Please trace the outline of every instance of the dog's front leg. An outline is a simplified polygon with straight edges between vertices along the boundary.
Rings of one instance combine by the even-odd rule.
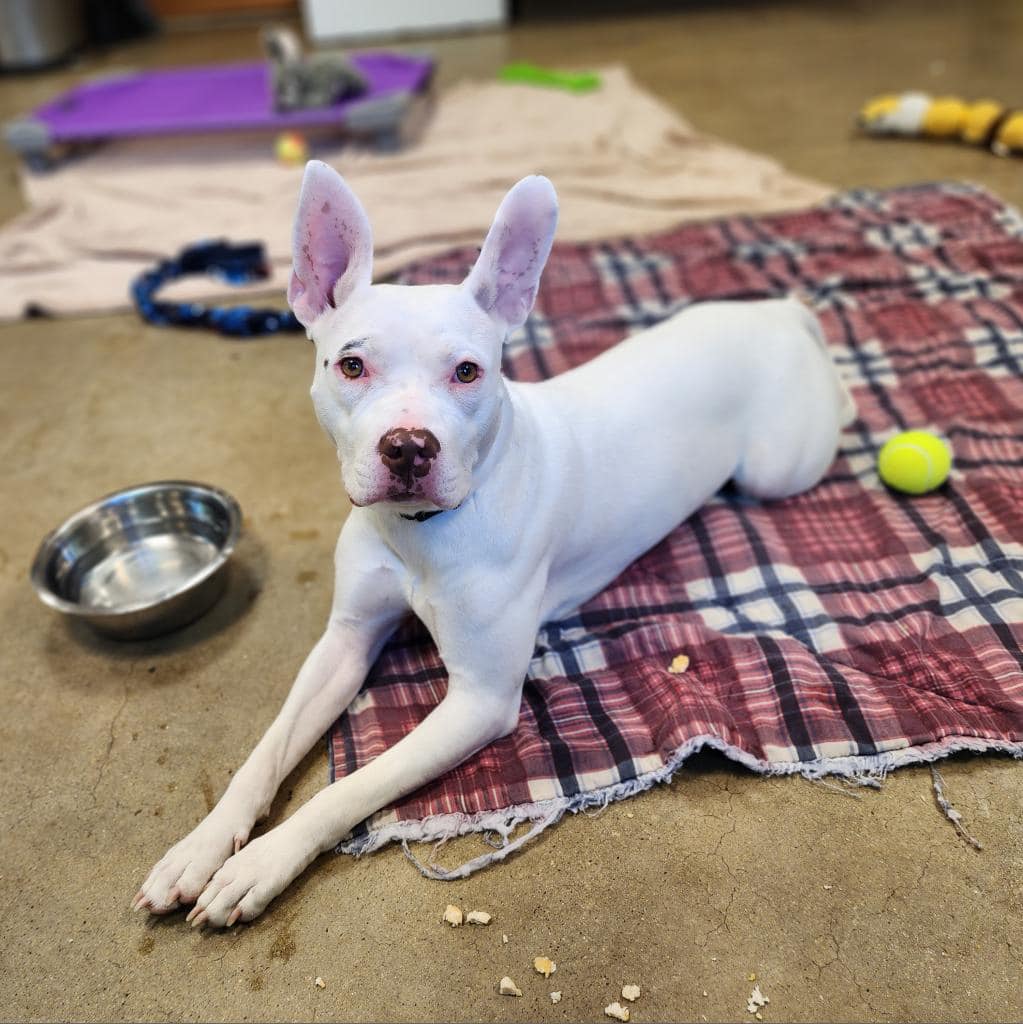
[[[354,528],[344,530],[336,555],[338,569],[334,603],[328,627],[305,661],[279,714],[232,780],[218,803],[203,821],[156,864],[134,899],[133,907],[163,914],[182,904],[193,904],[218,868],[247,842],[253,824],[268,813],[272,800],[282,781],[353,699],[380,649],[407,608],[394,570],[377,557],[372,537]]]
[[[216,870],[248,840],[251,827],[265,815],[281,781],[356,693],[365,675],[364,659],[359,656],[354,637],[331,625],[308,656],[280,713],[235,776],[214,808],[192,832],[175,844],[155,866],[135,897],[135,909],[146,909],[153,913],[166,913],[181,904],[192,904]]]
[[[448,620],[435,622],[435,636],[449,673],[448,690],[443,700],[412,732],[369,764],[323,790],[278,827],[251,842],[220,869],[200,897],[190,917],[221,926],[253,918],[321,853],[333,848],[361,819],[442,774],[497,738],[512,732],[518,719],[522,687],[538,628],[539,594],[528,595],[516,592],[516,606],[482,621],[467,611],[473,602],[463,601]]]

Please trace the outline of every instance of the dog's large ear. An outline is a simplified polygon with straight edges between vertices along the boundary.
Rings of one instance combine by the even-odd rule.
[[[293,269],[288,290],[288,301],[298,320],[308,328],[326,308],[339,307],[358,285],[370,283],[372,271],[372,236],[368,220],[362,206],[337,172],[321,161],[309,161],[305,170],[293,232]]]
[[[558,217],[557,196],[551,183],[546,177],[535,175],[521,180],[508,192],[500,205],[477,262],[464,283],[482,309],[500,319],[510,330],[522,324],[533,307],[541,274],[550,252]]]

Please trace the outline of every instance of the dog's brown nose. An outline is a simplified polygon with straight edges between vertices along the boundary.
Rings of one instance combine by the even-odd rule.
[[[396,428],[383,435],[378,444],[378,451],[382,461],[392,475],[400,479],[407,490],[411,489],[413,478],[421,478],[428,474],[434,459],[440,451],[440,443],[431,431],[423,429]]]

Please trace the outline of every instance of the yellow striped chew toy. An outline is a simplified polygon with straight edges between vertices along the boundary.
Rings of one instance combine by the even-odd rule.
[[[1014,109],[992,100],[968,102],[952,97],[935,97],[919,92],[907,92],[900,95],[884,95],[870,100],[861,110],[859,124],[868,134],[915,136],[957,140],[986,147],[999,156],[1023,155],[1023,110]]]

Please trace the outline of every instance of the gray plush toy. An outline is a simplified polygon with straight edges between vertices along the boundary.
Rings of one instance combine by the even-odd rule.
[[[281,112],[328,106],[348,97],[359,95],[367,90],[367,83],[361,74],[343,56],[331,54],[304,55],[299,39],[290,29],[280,26],[268,26],[261,33],[264,49],[271,63],[275,109]]]

